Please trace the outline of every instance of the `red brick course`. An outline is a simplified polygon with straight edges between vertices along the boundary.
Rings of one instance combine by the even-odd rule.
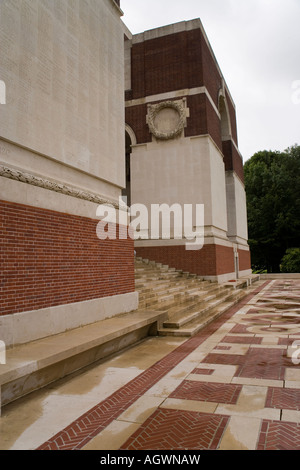
[[[242,250],[240,249],[238,250],[239,258],[239,267],[240,271],[248,270],[251,269],[251,252],[246,250]]]
[[[201,51],[201,30],[196,30],[180,32],[134,44],[133,44],[131,53],[132,63],[132,98],[136,99],[148,96],[186,88],[193,88],[203,85],[203,79]]]
[[[184,246],[172,246],[150,247],[136,247],[137,256],[138,256],[168,265],[172,268],[176,268],[188,272],[202,276],[214,276],[228,273],[232,273],[235,271],[234,262],[234,255],[233,248],[217,245],[205,245],[202,250],[194,251],[187,251]]]
[[[218,69],[216,65],[215,59],[210,50],[203,36],[201,45],[202,49],[202,56],[203,78],[203,84],[207,89],[215,104],[218,109],[219,103],[219,92],[222,87],[222,78]]]
[[[149,130],[148,126],[146,122],[147,110],[147,104],[143,104],[139,105],[127,107],[126,106],[125,113],[126,124],[130,126],[134,132],[136,137],[137,144],[152,142],[152,137]]]
[[[134,271],[133,241],[129,238],[125,240],[99,240],[96,234],[97,220],[32,207],[8,202],[0,201],[0,242],[1,246],[0,261],[0,292],[1,298],[0,315],[4,315],[33,310],[132,292],[135,290]]]

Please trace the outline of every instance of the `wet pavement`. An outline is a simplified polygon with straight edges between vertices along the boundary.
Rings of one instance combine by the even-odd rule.
[[[208,450],[300,450],[300,280],[273,280],[255,283],[255,290],[235,306],[191,338],[152,337],[105,361],[99,362],[4,407],[0,421],[0,450],[7,450]]]

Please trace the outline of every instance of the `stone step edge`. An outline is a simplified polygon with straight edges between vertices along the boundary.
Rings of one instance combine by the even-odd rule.
[[[204,277],[198,275],[193,273],[187,272],[184,271],[179,269],[173,268],[167,265],[147,259],[145,259],[141,257],[136,257],[135,259],[138,263],[142,263],[147,265],[154,266],[158,268],[163,269],[172,273],[174,272],[178,273],[182,275],[182,277],[192,277],[196,278],[200,280],[205,280]]]
[[[62,333],[17,346],[6,351],[6,364],[1,366],[0,373],[0,388],[1,392],[11,384],[12,391],[15,383],[28,380],[29,377],[48,368],[67,361],[101,347],[107,345],[113,345],[96,360],[102,359],[129,346],[126,341],[121,340],[129,336],[132,345],[139,341],[135,336],[140,332],[144,337],[156,335],[166,316],[165,312],[146,310],[136,310],[132,312],[120,315]],[[57,378],[44,382],[41,386],[35,387],[23,394],[18,391],[18,396],[14,396],[3,404],[9,403],[56,380]],[[84,364],[70,371],[66,375],[93,363],[93,361]],[[0,393],[0,415],[2,402]],[[63,378],[65,375],[60,375],[58,378]],[[117,349],[113,347],[114,341]]]
[[[187,323],[184,328],[174,329],[176,328],[159,328],[158,333],[159,336],[191,337],[195,335],[200,332],[203,328],[219,317],[225,313],[231,308],[238,304],[253,291],[254,287],[253,284],[246,289],[242,289],[239,296],[231,301],[224,302],[224,304],[213,309],[212,310],[211,314],[207,316],[202,320],[200,319],[197,323],[197,319],[195,319],[190,322],[191,325],[189,329]]]
[[[225,313],[231,308],[237,304],[241,299],[234,301],[230,302],[226,302],[223,308],[218,308],[214,314],[210,315],[203,320],[198,322],[194,327],[188,328],[187,327],[179,329],[163,328],[159,328],[158,333],[159,336],[185,337],[190,337],[195,335],[199,333],[202,329]],[[195,322],[195,320],[192,321]]]
[[[177,320],[168,320],[163,323],[163,326],[167,328],[178,329],[189,323],[198,317],[208,313],[219,306],[225,302],[235,301],[239,301],[243,297],[242,291],[235,295],[234,294],[230,294],[223,297],[214,299],[212,302],[208,302],[204,308],[194,309],[191,311],[182,312],[189,315],[184,316]]]

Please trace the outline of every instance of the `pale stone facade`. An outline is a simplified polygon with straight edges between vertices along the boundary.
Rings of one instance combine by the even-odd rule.
[[[6,86],[6,104],[1,104],[0,121],[0,188],[1,214],[4,225],[1,234],[1,305],[0,322],[1,338],[8,346],[33,340],[70,329],[137,308],[138,298],[134,288],[133,246],[130,240],[122,246],[116,245],[115,251],[109,254],[110,246],[96,243],[93,257],[89,261],[89,243],[96,241],[97,206],[103,202],[117,205],[125,180],[124,155],[124,31],[119,3],[112,0],[78,0],[72,1],[6,0],[0,2],[0,79]],[[127,259],[123,267],[124,273],[120,275],[120,259]],[[65,230],[65,244],[61,243],[61,230]]]
[[[102,241],[96,235],[98,205],[104,203],[118,207],[119,197],[126,192],[130,203],[138,203],[150,208],[151,204],[205,204],[205,246],[194,256],[184,251],[185,240],[144,240],[136,242],[136,251],[172,266],[174,258],[185,265],[175,266],[221,282],[250,272],[245,196],[235,126],[235,110],[233,102],[212,52],[200,20],[180,23],[133,36],[122,22],[119,0],[2,0],[0,4],[0,75],[1,91],[0,134],[0,188],[1,296],[0,327],[1,339],[8,346],[24,343],[85,325],[125,312],[131,312],[139,306],[134,283],[134,243],[132,238]],[[192,55],[200,48],[211,71]],[[186,64],[183,43],[191,44],[190,62]],[[169,47],[171,51],[166,64],[156,59]],[[125,163],[124,134],[126,134],[127,167]],[[124,88],[126,92],[126,105],[124,110]]]
[[[141,256],[162,262],[171,266],[200,274],[209,279],[222,282],[251,273],[250,259],[238,264],[239,254],[249,256],[245,189],[243,183],[242,158],[237,147],[235,107],[200,20],[192,20],[148,31],[133,36],[128,33],[125,45],[126,67],[125,71],[126,97],[126,120],[128,137],[131,141],[130,172],[131,204],[145,204],[150,214],[152,204],[178,204],[183,208],[186,203],[195,206],[202,203],[205,209],[205,246],[213,245],[220,250],[213,262],[210,253],[193,253],[199,260],[191,265],[187,260],[188,254],[179,249],[176,255],[175,248],[185,245],[184,233],[181,241],[173,236],[170,240],[148,238],[136,241],[136,251]],[[228,152],[228,162],[225,161],[228,144],[232,147]],[[194,231],[200,230],[194,219]],[[218,267],[218,258],[223,265]],[[199,64],[198,69],[192,62]],[[225,255],[226,261],[221,260]]]
[[[1,137],[1,161],[35,174],[74,185],[118,201],[119,189],[124,185],[123,153],[124,143],[123,69],[124,63],[122,43],[123,35],[120,14],[114,1],[105,0],[96,2],[77,0],[71,3],[66,1],[52,2],[22,0],[18,1],[9,0],[0,3],[1,33],[1,49],[0,62],[1,78],[6,84],[6,105],[1,107],[0,121]]]

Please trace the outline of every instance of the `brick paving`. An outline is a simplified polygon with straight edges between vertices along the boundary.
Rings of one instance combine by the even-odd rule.
[[[259,438],[259,442],[257,450],[300,450],[300,423],[290,423],[277,421],[277,422],[268,421],[264,420],[262,424],[261,433]]]
[[[170,398],[176,398],[192,400],[197,400],[205,402],[207,401],[211,402],[232,404],[236,404],[238,398],[242,388],[242,385],[211,383],[202,383],[196,382],[189,380],[187,380],[182,382],[180,386],[171,394],[170,393]]]
[[[153,386],[168,378],[178,366],[183,366],[199,355],[198,363],[189,369],[167,394],[161,396],[161,403],[140,423],[138,427],[118,448],[142,450],[203,449],[211,450],[220,448],[262,450],[300,450],[300,366],[292,361],[293,343],[300,340],[300,281],[294,280],[283,281],[279,280],[260,285],[254,292],[207,327],[128,383],[39,447],[40,450],[61,449],[82,449],[95,438],[101,441],[101,435],[112,422],[123,422],[122,413],[135,406],[136,402],[147,395]],[[232,440],[232,434],[239,436],[238,440]]]
[[[299,411],[300,409],[300,389],[285,389],[269,387],[268,389],[268,393],[266,401],[266,407],[272,407],[280,409],[296,410]]]
[[[216,450],[228,421],[228,417],[223,416],[184,411],[174,410],[165,410],[159,409],[154,413],[128,441],[122,446],[121,450],[199,450]]]

